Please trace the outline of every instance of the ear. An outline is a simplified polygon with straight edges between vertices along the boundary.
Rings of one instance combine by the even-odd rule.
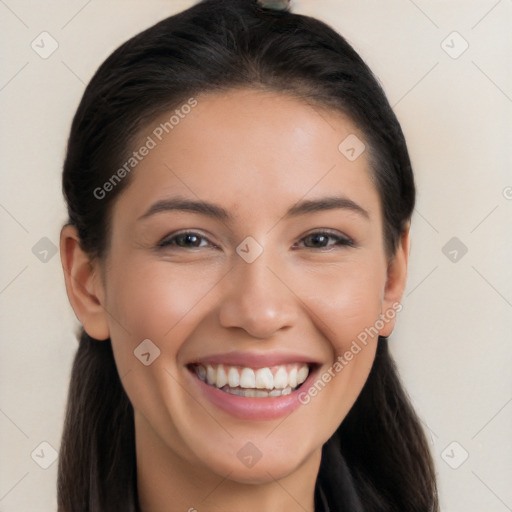
[[[401,301],[406,285],[407,276],[408,260],[410,249],[410,223],[408,223],[402,233],[399,244],[393,257],[388,264],[387,273],[387,278],[383,296],[381,313],[382,315],[384,326],[379,332],[380,336],[387,337],[392,333],[395,325],[396,313],[402,309]]]
[[[63,268],[66,288],[68,298],[75,313],[88,335],[97,340],[104,340],[109,338],[108,314],[103,305],[105,295],[99,267],[97,262],[93,262],[90,258],[81,248],[77,229],[71,225],[66,225],[61,229],[60,240],[60,255]]]

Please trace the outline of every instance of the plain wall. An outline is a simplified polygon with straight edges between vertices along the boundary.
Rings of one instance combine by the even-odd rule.
[[[294,11],[315,16],[337,28],[365,59],[381,81],[399,119],[408,142],[418,187],[417,209],[414,214],[408,285],[390,344],[404,382],[428,432],[438,473],[443,512],[504,512],[512,509],[512,282],[512,140],[512,0],[296,0]],[[29,1],[7,0],[0,2],[0,30],[2,61],[0,70],[1,142],[0,220],[2,243],[0,273],[1,342],[0,351],[0,512],[32,512],[56,510],[56,462],[52,462],[51,450],[44,441],[58,452],[71,364],[77,345],[75,334],[78,323],[67,299],[57,247],[60,229],[66,218],[60,179],[70,122],[86,85],[101,62],[122,42],[161,19],[192,5],[192,1],[74,0]],[[57,50],[45,60],[31,47],[32,42],[50,50],[51,39],[39,35],[46,30],[58,44]]]

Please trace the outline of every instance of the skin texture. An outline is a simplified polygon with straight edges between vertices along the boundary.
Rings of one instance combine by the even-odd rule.
[[[337,148],[350,133],[365,138],[343,114],[314,107],[301,100],[271,92],[243,89],[197,97],[198,105],[135,167],[130,183],[114,203],[109,251],[105,261],[91,261],[80,249],[75,228],[64,226],[61,235],[61,253],[69,299],[87,333],[97,339],[111,338],[119,374],[135,410],[138,487],[143,512],[184,511],[194,507],[199,511],[313,511],[314,488],[322,447],[342,421],[363,387],[375,356],[376,336],[306,405],[302,405],[285,418],[247,421],[234,417],[203,398],[186,364],[205,356],[237,350],[264,353],[271,351],[305,354],[322,363],[321,373],[327,371],[365,328],[369,328],[401,298],[405,286],[409,243],[407,228],[394,258],[389,262],[385,256],[380,199],[371,179],[366,152],[351,163]],[[138,220],[156,201],[176,195],[216,203],[233,215],[226,223],[194,212],[166,211]],[[333,209],[285,218],[285,212],[298,201],[336,195],[347,197],[368,211],[368,218],[350,209]],[[133,354],[143,339],[150,339],[162,352],[150,366],[144,366]],[[253,263],[247,263],[235,250],[248,235],[254,238],[264,250]],[[251,469],[242,464],[236,453],[250,440],[263,456]],[[159,242],[184,229],[203,237],[162,248],[156,248]],[[355,246],[337,245],[334,238],[316,240],[307,235],[327,230],[354,240]],[[140,135],[141,142],[168,116],[167,112]],[[387,337],[395,326],[391,318],[379,332]]]

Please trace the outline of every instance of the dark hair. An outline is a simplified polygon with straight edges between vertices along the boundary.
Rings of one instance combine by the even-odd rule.
[[[63,191],[68,205],[69,223],[77,227],[82,248],[93,258],[101,259],[108,253],[112,203],[130,181],[129,174],[100,200],[95,193],[127,159],[135,139],[154,118],[187,102],[192,96],[242,87],[258,88],[290,95],[317,106],[331,108],[348,115],[364,135],[370,157],[371,175],[380,196],[386,252],[392,258],[401,236],[412,215],[415,201],[414,180],[404,135],[380,85],[365,63],[343,37],[319,20],[290,12],[260,8],[256,0],[205,0],[178,14],[167,18],[125,42],[104,61],[88,85],[73,120],[63,172]],[[422,427],[402,387],[385,338],[379,337],[375,361],[360,395],[338,429],[324,446],[315,496],[318,505],[320,488],[332,510],[376,512],[395,511],[436,512],[438,505],[434,466]],[[93,340],[82,328],[73,366],[58,469],[58,511],[133,512],[138,510],[133,410],[117,371],[110,341]]]

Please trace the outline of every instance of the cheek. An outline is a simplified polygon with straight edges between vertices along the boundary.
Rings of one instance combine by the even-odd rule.
[[[335,353],[341,354],[350,348],[352,341],[363,338],[361,334],[366,332],[375,325],[381,312],[381,297],[385,281],[385,277],[379,268],[370,266],[361,266],[328,273],[322,276],[317,276],[309,283],[308,308],[314,313],[311,317],[319,319],[317,326],[330,342]],[[315,290],[314,294],[311,290]]]
[[[123,268],[123,273],[112,271],[108,281],[108,300],[106,305],[110,318],[111,340],[120,376],[130,374],[132,380],[137,376],[149,386],[156,385],[151,383],[159,369],[167,369],[171,374],[175,373],[179,362],[180,351],[196,325],[208,301],[208,294],[215,289],[215,285],[223,276],[211,268],[207,274],[193,268],[186,269],[163,262],[149,264],[137,261],[134,257],[133,261],[120,261],[115,268]],[[148,367],[136,356],[149,351],[151,359],[155,353],[159,355]],[[141,395],[135,388],[134,393]]]
[[[192,313],[214,284],[216,280],[212,273],[204,277],[192,269],[184,269],[164,263],[148,265],[135,263],[129,266],[125,264],[123,275],[113,275],[109,283],[109,289],[113,301],[109,306],[118,316],[119,322],[126,326],[126,330],[139,337],[161,339],[171,332],[187,315]]]
[[[205,277],[198,272],[177,267],[173,270],[171,265],[163,263],[149,265],[134,262],[122,261],[115,268],[123,268],[123,273],[111,272],[108,282],[108,299],[107,307],[110,314],[111,339],[116,363],[123,386],[134,407],[154,425],[160,425],[170,438],[179,436],[175,423],[168,411],[179,410],[188,418],[187,408],[191,406],[181,398],[181,386],[175,383],[181,378],[178,367],[180,350],[194,329],[208,292],[220,278],[215,276]]]
[[[375,326],[381,312],[381,295],[385,280],[382,269],[377,265],[367,265],[332,272],[324,276],[317,276],[310,284],[310,288],[314,281],[316,293],[309,293],[308,309],[312,312],[311,318],[317,319],[316,325],[329,343],[332,354],[331,363],[324,366],[314,387],[310,391],[313,395],[305,396],[305,400],[316,399],[316,389],[328,424],[337,425],[342,421],[357,398],[369,375],[374,359],[378,341],[378,331]],[[338,405],[334,409],[331,404],[334,396]],[[330,391],[326,393],[322,391],[325,385]]]

